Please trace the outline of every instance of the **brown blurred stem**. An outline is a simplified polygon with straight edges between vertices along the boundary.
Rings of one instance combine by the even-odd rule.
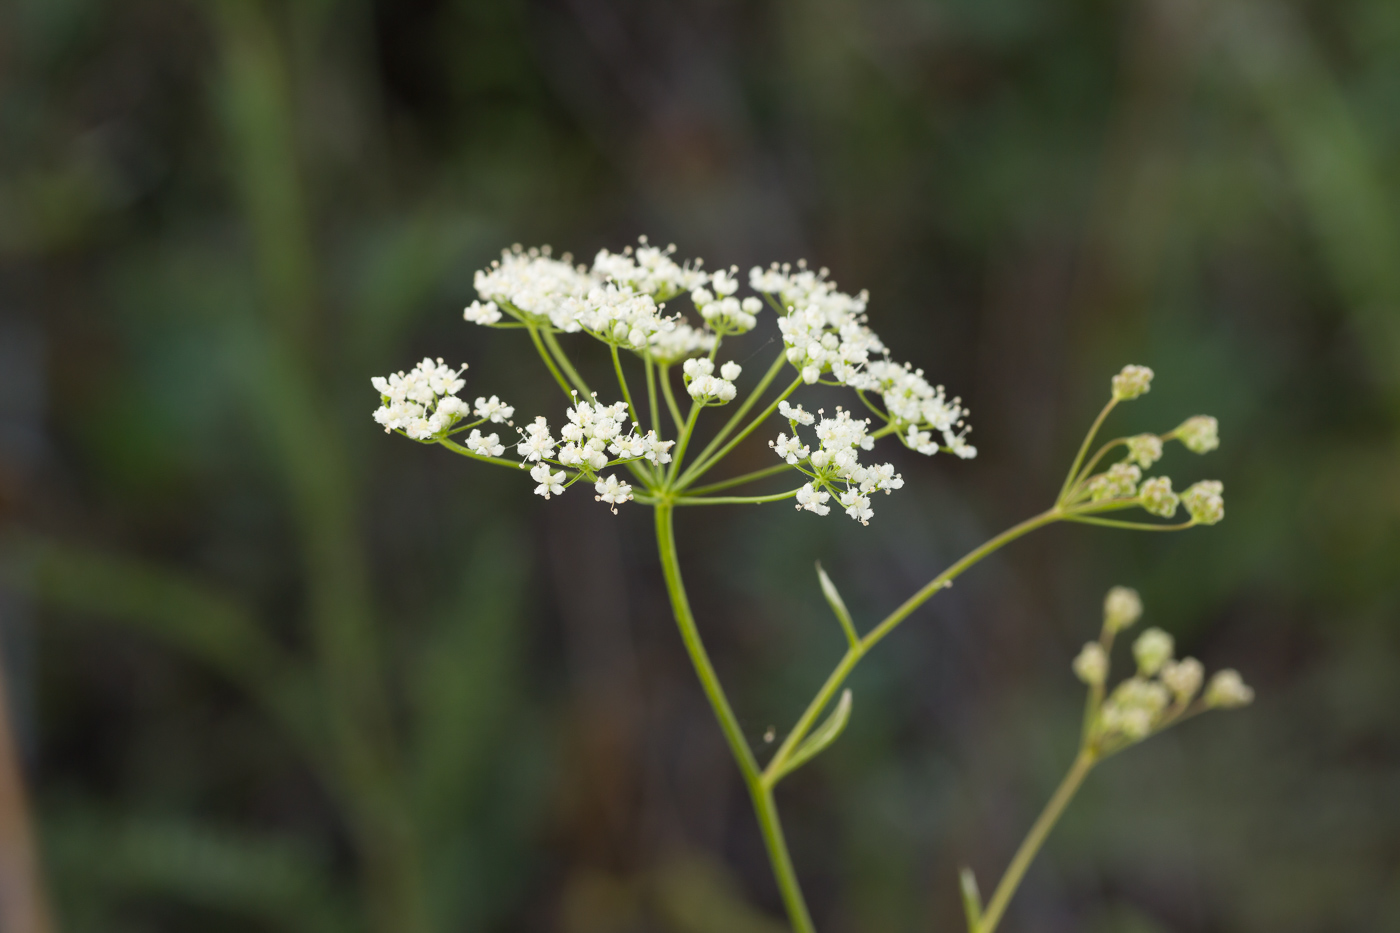
[[[0,657],[0,929],[7,933],[49,933],[54,929],[41,878],[41,872],[8,702],[8,689],[3,661]]]

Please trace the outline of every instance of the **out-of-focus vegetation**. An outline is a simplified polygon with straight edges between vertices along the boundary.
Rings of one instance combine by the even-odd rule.
[[[823,930],[948,930],[958,925],[957,865],[994,877],[1072,756],[1081,695],[1067,668],[1109,583],[1133,584],[1184,651],[1245,672],[1261,697],[1247,713],[1194,723],[1097,770],[1029,876],[1006,929],[1117,931],[1307,931],[1400,928],[1400,4],[1385,0],[1308,3],[1255,0],[647,2],[16,0],[0,9],[0,504],[4,546],[3,647],[55,911],[62,930],[775,931],[779,912],[742,793],[670,624],[644,521],[609,514],[583,494],[544,504],[518,484],[376,432],[368,378],[439,352],[528,413],[555,403],[513,339],[461,324],[473,271],[513,240],[590,253],[645,233],[726,266],[808,256],[850,289],[871,288],[873,326],[973,406],[979,460],[899,463],[909,485],[868,529],[777,510],[684,516],[695,607],[753,738],[790,721],[841,648],[810,571],[820,557],[860,618],[882,612],[964,550],[1050,500],[1076,435],[1122,362],[1154,366],[1157,388],[1124,417],[1136,431],[1187,408],[1220,416],[1229,517],[1219,528],[1148,540],[1060,527],[1016,546],[922,610],[856,677],[861,703],[841,743],[783,791],[789,837]]]

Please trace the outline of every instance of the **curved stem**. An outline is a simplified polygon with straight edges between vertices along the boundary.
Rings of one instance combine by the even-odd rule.
[[[541,339],[538,328],[527,325],[528,332],[535,347],[541,358],[560,387],[564,394],[572,400],[572,390],[568,382],[564,377]]]
[[[1078,475],[1080,467],[1095,436],[1108,415],[1116,405],[1117,399],[1111,397],[1092,424],[1081,445],[1061,489],[1057,502],[1062,501],[1068,493]]]
[[[1057,508],[1053,508],[1004,531],[969,553],[930,581],[887,616],[846,653],[808,706],[765,769],[765,780],[773,781],[782,771],[782,767],[792,752],[806,735],[822,711],[830,702],[861,658],[901,622],[935,593],[948,585],[963,572],[1000,548],[1034,530],[1064,518],[1064,514]]]
[[[518,462],[501,458],[476,454],[456,442],[446,438],[437,440],[438,444],[451,451],[468,458],[484,462],[507,467],[517,470],[522,469],[522,465]]]
[[[547,328],[542,331],[543,340],[557,360],[560,367],[583,396],[588,397],[592,394],[587,384],[578,373],[557,340],[552,329]]]
[[[986,907],[976,933],[993,933],[1029,866],[1051,830],[1096,762],[1098,756],[1089,749],[1082,749],[1066,775],[1017,851]]]
[[[690,496],[674,498],[673,503],[678,506],[719,505],[728,504],[760,504],[774,502],[795,497],[801,488],[781,493],[764,496],[698,497]]]
[[[1193,527],[1197,524],[1194,520],[1181,523],[1166,525],[1105,519],[1070,513],[1065,516],[1066,520],[1086,524],[1115,528],[1145,531],[1178,531]]]
[[[656,535],[663,573],[673,611],[684,645],[749,792],[766,846],[776,881],[795,933],[815,933],[787,846],[771,789],[763,782],[756,760],[724,691],[705,648],[694,619],[681,577],[674,535],[674,511],[668,502],[655,508]]]
[[[674,396],[669,375],[670,366],[662,365],[658,374],[663,394],[677,431],[683,430],[684,420],[681,415],[679,407]]]

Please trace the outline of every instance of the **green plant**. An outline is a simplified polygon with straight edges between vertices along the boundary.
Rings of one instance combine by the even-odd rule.
[[[844,684],[861,659],[923,603],[989,554],[1036,529],[1061,521],[1146,531],[1170,531],[1217,523],[1225,514],[1220,482],[1201,481],[1177,495],[1169,477],[1142,478],[1170,440],[1203,454],[1219,446],[1216,419],[1199,415],[1164,433],[1115,438],[1093,449],[1100,429],[1116,405],[1147,393],[1154,373],[1144,366],[1127,366],[1113,378],[1111,397],[1087,432],[1053,506],[988,540],[943,571],[862,634],[829,577],[819,568],[820,585],[847,638],[847,650],[767,763],[761,765],[745,736],[706,650],[686,592],[676,547],[675,512],[690,507],[794,502],[799,510],[826,516],[834,500],[849,517],[868,525],[874,493],[898,491],[905,483],[892,464],[862,464],[861,454],[889,435],[923,456],[943,451],[971,460],[966,408],[909,364],[898,364],[866,321],[867,294],[850,295],[804,264],[753,268],[748,281],[756,294],[738,299],[737,268],[706,273],[699,262],[682,265],[643,238],[636,250],[600,251],[590,268],[544,249],[513,249],[475,278],[480,298],[465,309],[464,319],[483,326],[524,331],[569,406],[557,439],[544,415],[515,428],[514,409],[495,395],[462,401],[463,371],[428,358],[409,371],[372,379],[382,401],[373,418],[386,429],[485,463],[528,472],[545,500],[586,482],[613,511],[629,500],[652,507],[663,575],[682,640],[747,787],[791,925],[804,933],[814,928],[785,840],[774,793],[780,781],[833,744],[850,720],[854,697]],[[1081,675],[1094,674],[1081,756],[983,912],[969,876],[965,876],[969,923],[975,933],[991,933],[1037,848],[1093,762],[1196,710],[1183,688],[1158,704],[1164,685],[1134,677],[1105,701],[1102,692],[1114,622],[1099,645],[1101,673],[1081,657]],[[784,346],[740,403],[737,362],[717,363],[723,341],[752,331],[765,304],[777,315]],[[787,429],[768,442],[780,462],[772,467],[700,486],[700,481],[774,414],[785,420]],[[605,345],[621,400],[607,405],[590,388],[558,337],[581,331]],[[810,412],[787,400],[802,387],[816,384],[851,389],[870,417],[857,418],[844,407]],[[1161,632],[1140,638],[1139,666],[1148,678],[1164,670]],[[701,413],[735,402],[738,408],[694,454]],[[729,495],[729,490],[796,472],[802,485],[769,494]],[[665,313],[665,303],[686,294],[704,326]],[[1170,521],[1184,505],[1189,518],[1172,524],[1107,517],[1133,508]],[[641,366],[641,389],[633,391],[623,354]],[[685,413],[677,402],[675,368],[691,404]],[[769,399],[767,395],[789,365],[792,379]],[[1183,684],[1194,661],[1171,669]],[[503,458],[513,446],[521,461]],[[514,427],[519,441],[500,435]]]

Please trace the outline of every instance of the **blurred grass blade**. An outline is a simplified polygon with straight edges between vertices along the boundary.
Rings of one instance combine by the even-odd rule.
[[[982,903],[978,886],[973,871],[967,867],[962,867],[959,874],[961,894],[968,926],[969,933],[979,933],[982,913]]]
[[[837,704],[825,721],[812,732],[795,750],[777,777],[780,778],[794,771],[823,751],[835,741],[844,730],[849,720],[853,697],[852,692],[848,687],[843,692]]]
[[[851,647],[856,647],[859,642],[859,637],[856,631],[850,614],[843,600],[834,584],[824,570],[819,561],[816,566],[823,593],[842,626]]]
[[[273,718],[296,738],[311,757],[319,762],[320,730],[314,697],[297,686],[297,663],[263,632],[244,608],[229,598],[178,573],[148,562],[47,540],[10,537],[4,544],[3,572],[17,588],[28,592],[43,605],[114,620],[202,661],[239,686]]]

